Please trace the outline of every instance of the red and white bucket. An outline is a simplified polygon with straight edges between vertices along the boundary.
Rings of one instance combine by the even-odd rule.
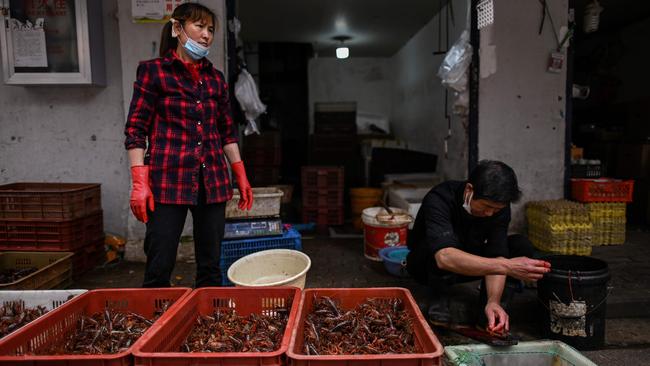
[[[381,261],[379,254],[379,250],[387,247],[402,246],[406,245],[408,226],[413,219],[405,210],[391,207],[392,214],[389,214],[383,207],[371,207],[363,210],[362,215],[362,220],[364,224],[364,256],[369,259],[375,261]]]

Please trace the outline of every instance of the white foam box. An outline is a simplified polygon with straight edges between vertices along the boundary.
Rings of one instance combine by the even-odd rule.
[[[389,205],[406,210],[415,219],[420,208],[424,196],[430,191],[431,187],[402,188],[390,187],[388,195]],[[413,223],[411,223],[408,228],[412,230]]]

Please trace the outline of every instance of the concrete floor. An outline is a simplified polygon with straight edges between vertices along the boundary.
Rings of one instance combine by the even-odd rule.
[[[626,244],[621,246],[595,247],[592,255],[609,263],[613,289],[607,301],[608,306],[606,344],[603,350],[582,352],[599,365],[648,365],[650,352],[650,268],[650,231],[642,229],[629,229]],[[311,238],[303,236],[303,250],[312,260],[312,267],[307,278],[307,287],[385,287],[395,286],[408,288],[421,306],[427,303],[428,289],[409,278],[396,278],[387,273],[381,264],[367,260],[363,255],[363,241],[359,239],[333,239],[322,237]],[[140,287],[142,281],[144,267],[143,263],[122,262],[97,268],[75,283],[74,288]],[[511,331],[523,340],[541,339],[540,326],[536,323],[539,313],[535,289],[524,289],[523,293],[516,297],[511,310]],[[194,263],[178,262],[172,280],[176,286],[192,286],[195,267]],[[434,328],[436,334],[444,345],[475,343],[470,339]],[[477,294],[476,283],[459,286],[457,290],[459,297],[471,303]],[[462,308],[463,301],[454,303],[454,308]]]

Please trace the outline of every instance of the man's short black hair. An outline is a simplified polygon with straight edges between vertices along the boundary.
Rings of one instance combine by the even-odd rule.
[[[506,204],[518,201],[522,194],[518,186],[518,182],[514,170],[503,162],[490,160],[482,160],[473,170],[470,174],[468,182],[472,184],[474,192],[472,198],[479,199],[485,199],[500,203]]]

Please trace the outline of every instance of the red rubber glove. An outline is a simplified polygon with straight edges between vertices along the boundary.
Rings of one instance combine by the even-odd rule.
[[[152,213],[154,210],[154,198],[149,185],[149,167],[144,165],[136,166],[131,167],[131,171],[133,186],[130,198],[130,207],[135,217],[142,222],[147,223],[148,219],[147,214],[147,206]]]
[[[239,201],[238,206],[241,210],[251,210],[253,203],[253,194],[252,189],[247,177],[244,166],[243,161],[239,161],[231,164],[232,171],[236,178],[241,197]]]

